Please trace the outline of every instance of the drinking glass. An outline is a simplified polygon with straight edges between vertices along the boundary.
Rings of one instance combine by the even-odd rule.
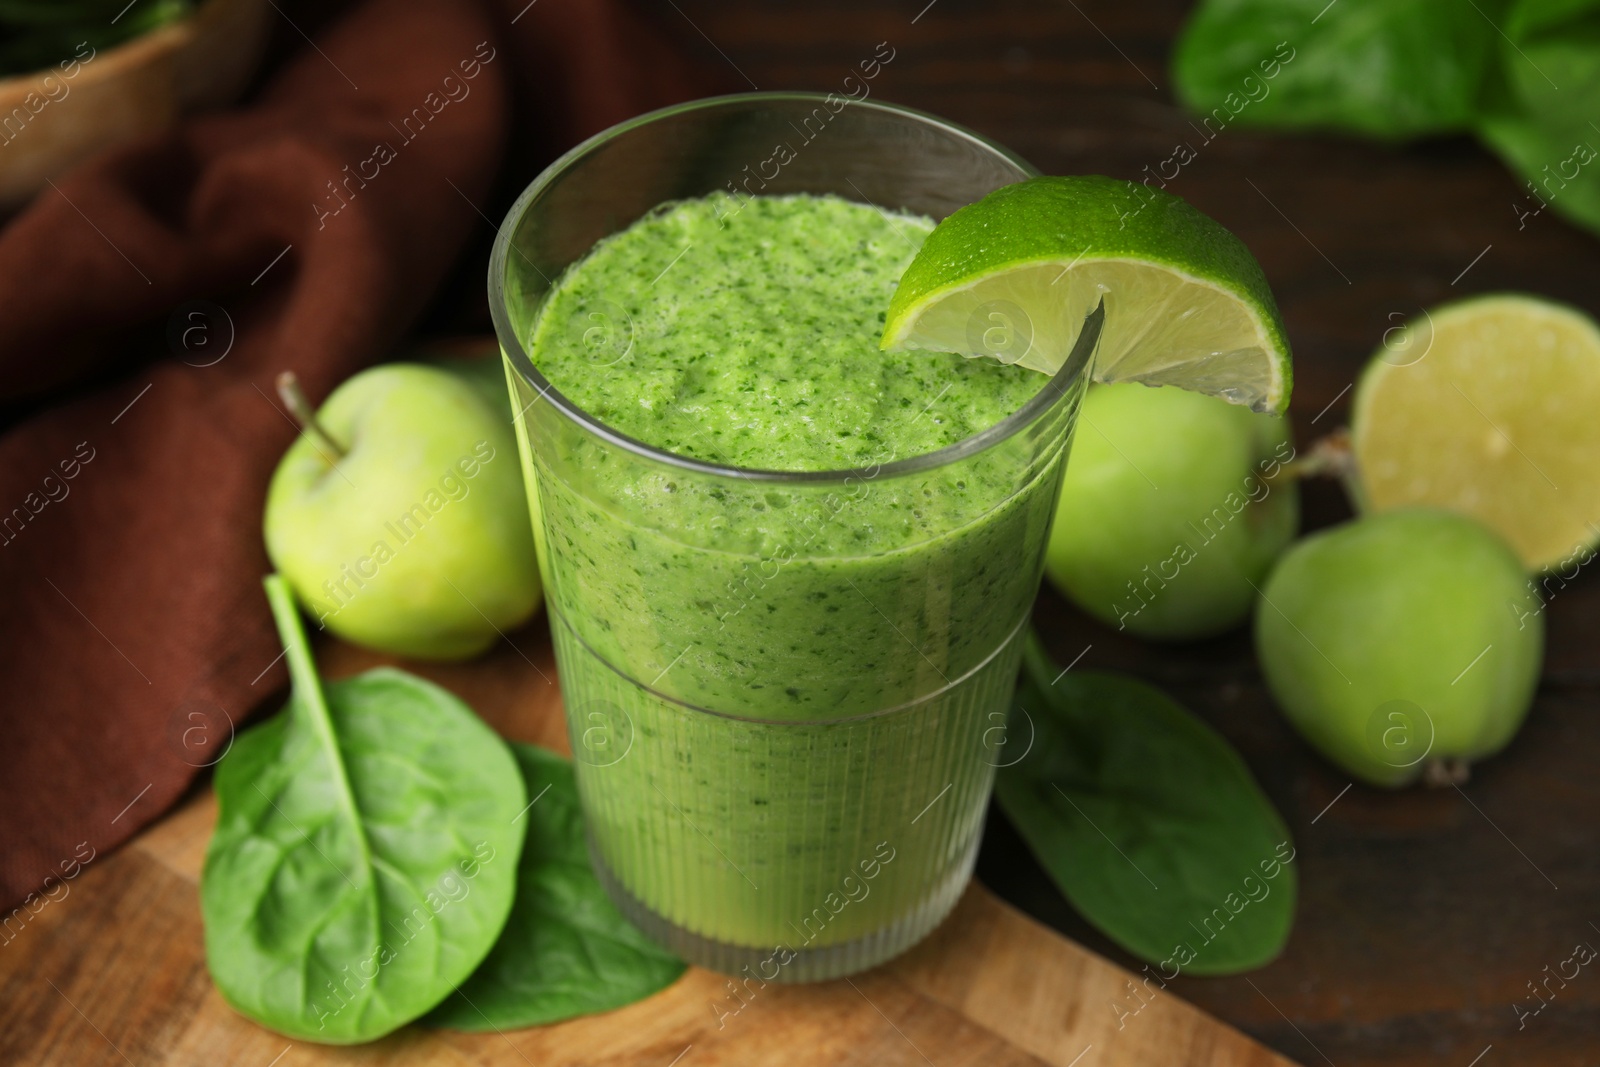
[[[902,455],[892,442],[864,469],[786,472],[725,467],[654,448],[605,425],[550,385],[528,345],[551,284],[595,244],[667,202],[725,191],[741,204],[751,195],[827,194],[936,219],[1034,172],[1012,153],[958,126],[903,107],[818,93],[758,93],[696,101],[633,119],[591,138],[545,169],[513,206],[494,248],[489,281],[492,311],[504,355],[591,855],[600,879],[623,913],[687,961],[762,982],[818,980],[862,970],[909,948],[948,915],[970,878],[996,765],[1007,762],[1004,727],[1085,374],[1082,368],[1052,378],[1025,406],[988,430],[931,454]],[[650,358],[620,306],[601,306],[584,338],[594,374],[617,374]]]

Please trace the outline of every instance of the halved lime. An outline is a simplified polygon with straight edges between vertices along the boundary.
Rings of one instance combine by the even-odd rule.
[[[1572,307],[1526,295],[1505,293],[1475,297],[1436,308],[1409,322],[1375,354],[1356,387],[1351,423],[1357,507],[1375,512],[1408,505],[1432,505],[1470,515],[1502,534],[1530,570],[1543,570],[1570,561],[1579,563],[1600,537],[1600,329],[1591,317]]]
[[[1170,385],[1215,396],[1265,412],[1280,413],[1287,407],[1292,379],[1290,352],[1276,306],[1259,264],[1236,236],[1180,199],[1141,184],[1097,176],[1039,177],[1002,188],[947,217],[929,236],[901,279],[889,309],[881,346],[986,355],[1053,375],[1062,366],[1088,314],[1103,298],[1107,317],[1094,370],[1094,380]]]

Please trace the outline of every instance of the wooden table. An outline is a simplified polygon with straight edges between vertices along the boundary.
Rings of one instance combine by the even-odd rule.
[[[1302,446],[1345,418],[1352,379],[1395,318],[1453,297],[1497,289],[1539,292],[1600,313],[1600,242],[1545,212],[1518,230],[1519,183],[1468,139],[1395,148],[1336,138],[1268,135],[1232,129],[1204,144],[1174,102],[1166,61],[1187,0],[830,0],[802,5],[680,0],[660,18],[709,64],[728,66],[733,85],[833,90],[885,40],[896,54],[871,85],[874,96],[946,115],[1012,147],[1048,173],[1101,173],[1138,180],[1187,140],[1198,152],[1169,187],[1238,233],[1262,261],[1287,319],[1298,368],[1292,416]],[[1307,1063],[1420,1065],[1477,1063],[1570,1065],[1600,1063],[1600,974],[1580,973],[1520,1030],[1513,1004],[1537,1007],[1528,987],[1585,940],[1600,946],[1600,723],[1593,720],[1600,691],[1600,583],[1585,573],[1549,604],[1547,664],[1536,707],[1510,750],[1480,767],[1462,791],[1418,789],[1395,795],[1355,786],[1301,743],[1270,703],[1244,633],[1192,646],[1154,647],[1119,638],[1048,592],[1040,599],[1039,626],[1062,663],[1089,649],[1081,664],[1130,670],[1166,688],[1236,744],[1296,833],[1303,893],[1295,932],[1283,958],[1248,977],[1177,980],[1176,991],[1284,1053]],[[1006,899],[1114,960],[1132,962],[1075,916],[996,814],[980,862],[980,877]],[[1306,526],[1324,526],[1348,514],[1338,491],[1323,485],[1306,493]]]

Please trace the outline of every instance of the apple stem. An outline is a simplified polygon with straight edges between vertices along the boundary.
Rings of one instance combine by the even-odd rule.
[[[1314,442],[1306,452],[1283,464],[1275,477],[1297,479],[1312,477],[1334,477],[1347,480],[1354,474],[1354,460],[1348,430],[1340,429]]]
[[[285,370],[278,377],[276,382],[277,392],[292,416],[300,425],[303,431],[309,434],[322,450],[332,453],[334,459],[343,459],[347,450],[340,446],[317,420],[313,409],[294,372]]]
[[[1424,765],[1423,780],[1426,785],[1437,788],[1464,784],[1470,777],[1469,763],[1465,759],[1443,758],[1435,758]]]

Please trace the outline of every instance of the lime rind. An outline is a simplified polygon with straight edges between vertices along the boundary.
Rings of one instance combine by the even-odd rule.
[[[1285,410],[1292,386],[1292,368],[1285,331],[1260,266],[1236,236],[1180,199],[1135,183],[1096,176],[1038,178],[1005,187],[950,216],[933,231],[904,275],[888,311],[882,346],[991,355],[1051,374],[1059,368],[1089,310],[1104,297],[1108,316],[1095,368],[1095,380],[1178,386],[1276,414]]]
[[[986,335],[997,330],[1027,334],[1018,359],[1004,360],[1052,375],[1061,367],[1086,314],[1104,296],[1108,322],[1096,359],[1094,379],[1102,382],[1137,381],[1147,385],[1171,385],[1214,396],[1261,411],[1282,413],[1291,387],[1288,363],[1273,356],[1278,345],[1270,325],[1235,293],[1180,270],[1126,258],[1083,259],[1073,263],[1052,259],[1012,265],[994,274],[935,293],[917,316],[905,320],[899,333],[888,340],[892,347],[970,353],[994,349],[971,337],[975,321]]]

